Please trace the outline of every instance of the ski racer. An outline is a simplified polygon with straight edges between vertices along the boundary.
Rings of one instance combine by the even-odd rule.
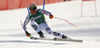
[[[65,38],[69,38],[68,37],[62,34],[51,30],[47,23],[46,23],[45,19],[44,14],[49,16],[50,19],[54,18],[53,17],[53,15],[49,12],[45,10],[41,9],[37,9],[37,6],[35,4],[31,4],[29,7],[30,12],[27,16],[23,24],[23,28],[28,38],[29,37],[32,35],[27,31],[27,27],[26,26],[30,20],[30,23],[32,27],[37,33],[37,35],[38,33],[40,38],[45,38],[45,37],[42,30],[44,30],[48,33],[52,35],[57,36],[60,38],[67,39]]]

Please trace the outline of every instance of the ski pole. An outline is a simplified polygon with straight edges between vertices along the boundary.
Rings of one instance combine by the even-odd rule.
[[[44,11],[45,4],[45,0],[44,0],[43,5],[43,9]]]
[[[73,26],[77,28],[78,27],[74,25],[68,21],[67,20],[56,17],[53,17],[59,20],[63,20],[63,21],[67,22]]]
[[[27,5],[27,9],[28,13],[30,12],[28,7]]]
[[[20,21],[22,29],[23,28],[22,21],[21,19]],[[27,9],[28,13],[30,12],[28,7],[27,5]]]
[[[20,21],[22,29],[23,28],[22,21],[21,19]]]

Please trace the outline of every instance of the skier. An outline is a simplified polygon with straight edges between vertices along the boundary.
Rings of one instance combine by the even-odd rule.
[[[68,37],[62,34],[51,30],[45,20],[44,14],[49,16],[50,19],[54,18],[53,17],[53,15],[49,12],[45,10],[41,9],[37,9],[37,6],[35,4],[31,4],[29,7],[30,12],[27,16],[23,24],[23,28],[27,36],[30,37],[32,35],[27,31],[26,27],[27,29],[26,25],[28,24],[29,20],[32,27],[37,33],[37,35],[38,33],[40,38],[45,38],[45,37],[42,30],[44,30],[50,34],[56,36],[60,37],[61,38],[66,39]]]

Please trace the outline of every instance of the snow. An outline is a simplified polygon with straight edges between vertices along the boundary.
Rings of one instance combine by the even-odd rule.
[[[49,19],[48,15],[47,17],[46,15],[46,20],[51,29],[55,31],[59,32],[66,35],[71,38],[75,39],[79,39],[83,40],[83,43],[70,42],[58,41],[52,41],[36,40],[31,40],[27,37],[26,36],[20,24],[20,21],[21,19],[23,23],[24,21],[24,20],[28,13],[26,8],[18,9],[14,10],[0,11],[0,23],[1,21],[0,26],[0,48],[24,48],[22,47],[27,48],[100,48],[100,7],[99,3],[100,5],[100,0],[96,0],[97,14],[97,18],[95,15],[95,8],[93,0],[92,2],[83,2],[83,16],[81,16],[81,1],[77,1],[65,2],[50,4],[48,4],[45,6],[45,10],[47,10],[51,12],[54,16],[59,18],[68,20],[70,22],[76,26],[78,27],[76,28],[74,27],[68,23],[62,20],[59,20],[55,18],[53,19]],[[32,35],[33,36],[39,37],[38,36],[35,31],[31,28],[30,23],[26,26],[28,27],[27,29]],[[54,36],[47,34],[49,33],[44,32],[45,36],[51,38],[55,37]],[[38,6],[38,8],[42,8],[42,4],[41,6]]]

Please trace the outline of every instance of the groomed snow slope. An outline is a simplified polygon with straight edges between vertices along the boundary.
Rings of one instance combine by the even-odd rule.
[[[18,9],[14,10],[0,11],[0,23],[1,21],[0,26],[0,48],[100,48],[100,7],[99,3],[100,5],[100,0],[96,0],[97,12],[97,16],[96,18],[95,13],[94,2],[83,2],[84,6],[83,7],[83,16],[81,16],[81,1],[77,1],[65,2],[50,4],[49,4],[45,6],[45,10],[48,10],[49,11],[56,17],[68,20],[70,22],[76,26],[78,27],[76,28],[74,27],[68,23],[64,21],[60,20],[53,18],[55,19],[49,19],[48,15],[47,17],[46,15],[46,20],[48,24],[51,28],[53,30],[61,33],[66,35],[71,38],[76,39],[80,39],[84,40],[83,43],[68,42],[58,41],[48,41],[40,40],[42,41],[38,40],[31,40],[27,37],[26,37],[24,32],[20,24],[20,20],[22,20],[24,23],[24,20],[28,13],[26,8]],[[33,36],[38,37],[37,33],[31,28],[30,23],[26,26],[28,27],[27,29],[32,35]],[[54,36],[47,34],[49,33],[44,32],[45,36],[49,38],[53,38]],[[38,8],[42,8],[42,6],[38,6]]]

